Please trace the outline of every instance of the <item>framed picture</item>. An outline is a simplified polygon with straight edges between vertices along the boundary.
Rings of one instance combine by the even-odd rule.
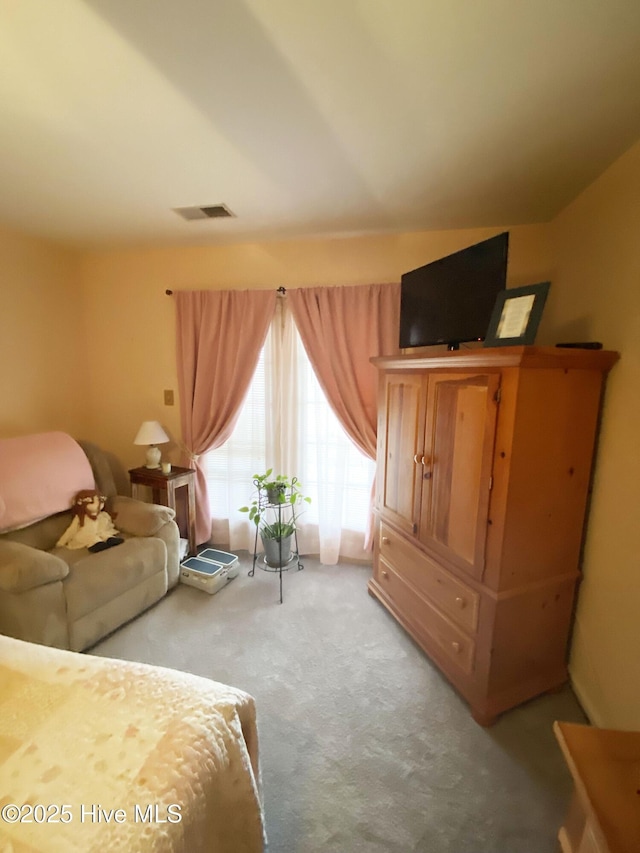
[[[485,347],[520,345],[530,345],[534,342],[550,286],[550,281],[516,288],[506,289],[498,294],[487,333],[484,342]]]

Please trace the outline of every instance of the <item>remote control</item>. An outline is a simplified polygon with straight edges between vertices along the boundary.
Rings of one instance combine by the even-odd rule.
[[[601,342],[593,341],[587,342],[575,342],[557,343],[555,347],[564,348],[575,348],[586,349],[599,350],[603,348],[603,344]]]

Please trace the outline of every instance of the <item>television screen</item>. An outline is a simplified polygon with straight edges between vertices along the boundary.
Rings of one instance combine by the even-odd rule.
[[[505,232],[496,236],[406,273],[401,276],[400,348],[406,348],[445,344],[451,349],[457,349],[460,343],[483,340],[487,332],[497,295],[506,287],[508,245],[509,233]]]

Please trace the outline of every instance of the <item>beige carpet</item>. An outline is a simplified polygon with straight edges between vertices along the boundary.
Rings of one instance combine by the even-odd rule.
[[[469,717],[468,708],[397,623],[366,591],[369,569],[352,565],[325,567],[307,556],[303,572],[291,570],[284,575],[284,604],[279,604],[278,576],[260,571],[248,578],[249,559],[244,554],[239,576],[213,597],[182,584],[148,612],[96,646],[91,653],[178,668],[235,685],[253,694],[257,703],[269,853],[557,853],[556,834],[568,804],[571,784],[551,729],[553,720],[586,721],[570,689],[535,700],[505,716],[491,729],[482,729]]]

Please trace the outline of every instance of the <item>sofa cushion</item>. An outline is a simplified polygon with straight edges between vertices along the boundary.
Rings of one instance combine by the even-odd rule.
[[[159,572],[152,577],[144,581],[136,587],[123,593],[103,606],[69,624],[69,647],[76,652],[86,649],[116,629],[137,616],[162,598],[167,593],[167,579],[165,573]]]
[[[91,553],[83,549],[74,553],[64,549],[55,549],[55,553],[65,552],[66,557],[74,556],[70,561],[70,572],[64,583],[64,588],[67,604],[68,620],[72,622],[104,605],[158,573],[166,573],[166,545],[160,538],[151,537],[146,539],[127,539],[121,544],[103,551]]]
[[[66,562],[53,554],[16,542],[0,540],[0,590],[13,593],[20,593],[50,583],[63,580],[69,574],[69,567]]]
[[[109,498],[116,495],[117,491],[113,474],[111,462],[107,457],[107,453],[91,442],[84,440],[76,440],[86,455],[92,469],[97,489],[104,495]]]
[[[113,500],[111,505],[114,515],[116,527],[123,533],[141,537],[155,536],[164,524],[175,519],[175,512],[172,508],[156,504],[150,504],[124,496],[116,496]]]
[[[72,521],[72,515],[70,511],[66,511],[41,520],[25,528],[5,533],[0,536],[2,540],[18,542],[45,551],[49,551],[53,549],[56,543]]]

